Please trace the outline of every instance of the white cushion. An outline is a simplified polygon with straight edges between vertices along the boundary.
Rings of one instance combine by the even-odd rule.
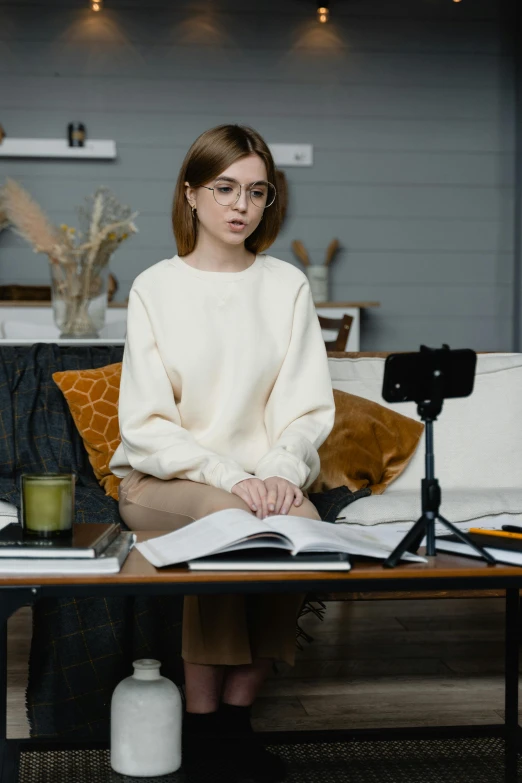
[[[468,397],[445,400],[440,416],[433,424],[435,464],[435,476],[439,479],[442,490],[454,488],[485,488],[522,487],[522,354],[518,353],[477,354],[477,365],[473,393]],[[333,387],[371,400],[419,421],[416,403],[388,403],[382,397],[382,385],[385,359],[368,357],[348,358],[328,358]],[[387,489],[385,495],[402,490],[419,489],[421,480],[425,475],[425,439],[423,435],[414,455],[405,470]]]
[[[522,489],[518,488],[446,489],[441,487],[441,496],[440,514],[450,522],[457,523],[477,521],[496,515],[509,515],[513,520],[504,520],[503,523],[518,524],[522,513]],[[347,523],[366,525],[394,523],[406,523],[404,529],[408,529],[421,515],[420,483],[418,488],[409,490],[387,491],[380,495],[373,495],[358,499],[344,508],[337,516],[346,518]]]
[[[0,529],[6,525],[13,522],[18,522],[18,510],[16,506],[5,501],[0,501]]]

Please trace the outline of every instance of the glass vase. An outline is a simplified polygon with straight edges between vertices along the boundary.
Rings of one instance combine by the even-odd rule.
[[[306,274],[309,280],[312,297],[314,303],[324,303],[328,301],[328,296],[329,270],[327,265],[311,265],[306,267]]]
[[[65,262],[50,262],[51,282],[51,296],[54,320],[56,325],[61,331],[60,338],[97,338],[105,323],[108,294],[109,265],[99,266],[89,264],[87,259],[81,257]]]

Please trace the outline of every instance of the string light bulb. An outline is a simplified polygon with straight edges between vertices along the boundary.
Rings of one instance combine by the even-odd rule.
[[[91,10],[94,12],[98,12],[102,10],[103,4],[103,0],[91,0]]]
[[[329,9],[327,4],[323,3],[317,7],[317,18],[319,23],[326,23],[329,18]]]

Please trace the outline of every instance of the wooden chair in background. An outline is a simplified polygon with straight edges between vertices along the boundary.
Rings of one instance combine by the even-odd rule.
[[[348,340],[350,330],[353,320],[353,316],[346,314],[342,318],[338,319],[329,318],[324,316],[318,315],[319,322],[322,329],[338,329],[338,334],[336,339],[329,341],[325,340],[325,344],[328,351],[345,351]]]

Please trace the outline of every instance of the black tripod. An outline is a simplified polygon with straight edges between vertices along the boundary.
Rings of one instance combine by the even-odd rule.
[[[427,538],[426,556],[436,556],[435,533],[435,521],[439,520],[454,534],[463,542],[475,549],[489,564],[496,564],[495,559],[481,547],[477,545],[464,533],[440,515],[439,510],[441,499],[441,491],[438,481],[434,476],[433,429],[433,422],[441,412],[443,402],[442,387],[442,373],[438,369],[433,372],[432,391],[432,399],[421,402],[417,400],[417,411],[425,425],[425,455],[426,477],[421,480],[422,510],[421,516],[391,554],[383,563],[383,567],[393,568],[406,551],[416,553],[426,534]]]

